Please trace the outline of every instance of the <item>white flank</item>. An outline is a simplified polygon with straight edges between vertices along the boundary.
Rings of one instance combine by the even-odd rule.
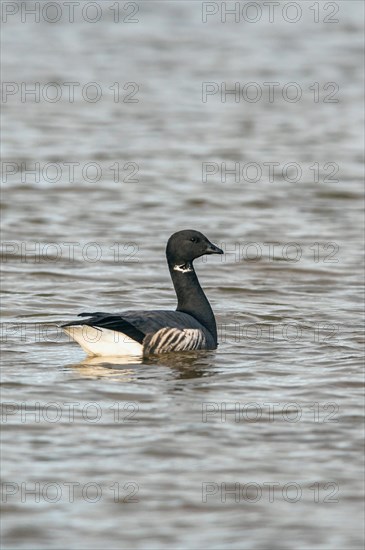
[[[67,327],[63,327],[63,330],[77,342],[87,354],[95,356],[133,357],[141,357],[143,354],[143,346],[123,333],[103,328],[97,328],[85,325],[75,325]]]

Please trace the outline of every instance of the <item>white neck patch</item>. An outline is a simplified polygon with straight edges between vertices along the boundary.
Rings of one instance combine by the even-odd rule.
[[[191,272],[193,271],[192,267],[186,266],[188,265],[182,264],[184,265],[175,265],[173,268],[174,271],[179,271],[183,273]]]

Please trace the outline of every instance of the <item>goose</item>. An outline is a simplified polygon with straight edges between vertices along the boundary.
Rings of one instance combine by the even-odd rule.
[[[199,283],[193,264],[194,260],[204,255],[223,254],[222,250],[212,243],[201,232],[194,230],[183,230],[175,233],[169,238],[166,248],[166,258],[177,298],[177,307],[175,311],[165,310],[157,310],[127,311],[117,314],[104,312],[82,313],[78,315],[81,319],[61,325],[64,331],[81,346],[89,356],[117,356],[144,357],[148,355],[198,350],[212,350],[217,348],[217,330],[215,318],[209,302]]]

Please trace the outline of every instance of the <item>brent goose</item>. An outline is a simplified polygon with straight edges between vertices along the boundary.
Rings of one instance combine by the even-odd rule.
[[[61,325],[64,329],[89,355],[104,356],[145,356],[152,354],[197,350],[211,350],[217,348],[217,329],[214,315],[210,305],[200,285],[193,266],[193,260],[207,254],[223,254],[222,250],[213,244],[200,232],[193,230],[184,230],[175,233],[169,238],[166,249],[167,262],[178,300],[176,311],[163,310],[133,311],[126,311],[119,314],[113,314],[101,312],[89,313],[82,313],[78,316],[88,318]]]

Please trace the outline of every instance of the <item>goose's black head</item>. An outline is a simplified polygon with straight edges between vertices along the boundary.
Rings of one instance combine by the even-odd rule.
[[[193,230],[183,230],[173,234],[168,241],[166,249],[166,254],[169,265],[183,266],[187,266],[192,263],[193,260],[207,254],[223,254],[223,251],[212,243],[200,232]]]

